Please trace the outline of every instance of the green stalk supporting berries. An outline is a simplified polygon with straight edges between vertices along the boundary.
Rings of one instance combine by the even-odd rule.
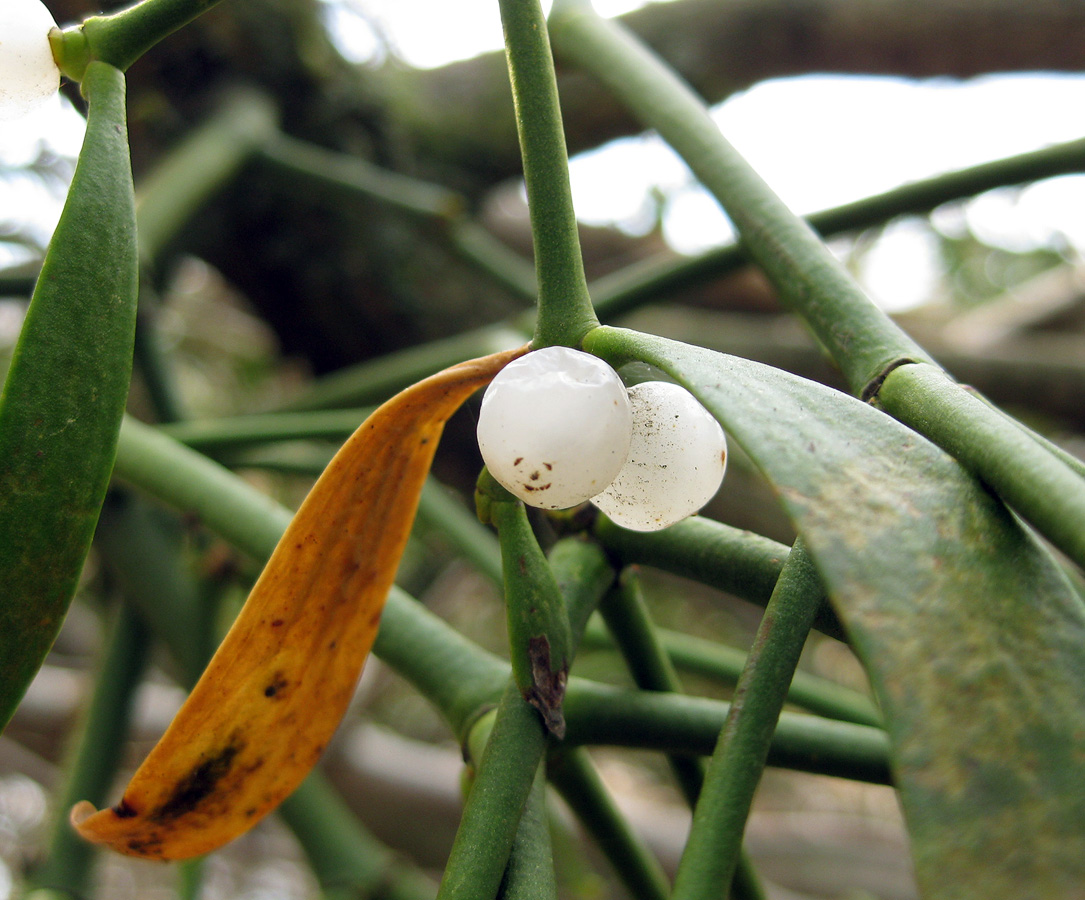
[[[485,468],[480,476],[477,496],[480,517],[497,528],[500,541],[508,617],[508,626],[513,676],[525,699],[539,711],[548,730],[560,739],[565,730],[562,706],[571,658],[570,650],[571,638],[569,620],[558,584],[530,526],[524,505],[498,484]]]
[[[0,726],[6,723],[55,639],[77,585],[112,470],[120,424],[128,392],[135,325],[138,275],[134,198],[126,128],[124,76],[104,63],[91,63],[82,86],[89,103],[87,132],[67,201],[44,262],[0,399],[0,700]]]
[[[539,0],[499,0],[531,221],[538,288],[538,315],[533,343],[536,348],[557,344],[576,347],[583,336],[598,323],[589,298],[571,192],[567,154],[547,25]]]
[[[49,34],[54,56],[63,73],[74,80],[82,81],[88,65],[94,60],[105,61],[123,72],[158,42],[217,4],[221,0],[143,0],[111,15],[92,16],[78,26]]]

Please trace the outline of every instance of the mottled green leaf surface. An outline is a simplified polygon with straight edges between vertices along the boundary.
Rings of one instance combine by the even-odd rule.
[[[884,414],[850,397],[767,366],[635,332],[604,328],[591,333],[585,347],[616,365],[636,358],[658,366],[693,391],[762,469],[806,540],[834,604],[870,676],[890,731],[894,771],[911,837],[918,878],[924,898],[1085,898],[1085,608],[1049,555],[997,500],[939,449]]]

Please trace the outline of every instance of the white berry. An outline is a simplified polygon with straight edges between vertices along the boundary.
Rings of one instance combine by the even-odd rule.
[[[549,509],[566,509],[588,500],[610,484],[624,464],[630,447],[632,418],[626,390],[617,373],[602,360],[583,352],[563,347],[550,347],[531,352],[506,366],[491,383],[483,397],[477,431],[479,447],[488,470],[501,485],[529,505]]]
[[[1,0],[0,5],[0,120],[9,120],[23,116],[58,90],[60,79],[60,73],[51,51],[48,34],[56,25],[49,11],[37,0]]]
[[[680,386],[663,382],[646,382],[631,388],[628,393],[633,414],[633,435],[628,460],[613,482],[591,501],[618,525],[635,531],[652,531],[664,528],[700,510],[716,493],[722,481],[726,464],[726,440],[721,427],[692,394]]]

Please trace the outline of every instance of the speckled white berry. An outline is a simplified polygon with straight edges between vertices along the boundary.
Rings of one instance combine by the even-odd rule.
[[[626,389],[613,368],[592,355],[564,347],[548,347],[530,353],[506,366],[488,387],[482,402],[477,431],[479,447],[488,470],[499,483],[529,505],[547,509],[569,508],[587,500],[609,485],[625,463],[630,446],[632,417]]]
[[[628,393],[633,414],[633,435],[628,460],[613,482],[591,501],[616,523],[631,530],[652,531],[664,528],[699,511],[716,493],[724,476],[727,452],[725,436],[720,426],[692,394],[680,386],[663,382],[646,382],[631,388]]]
[[[59,89],[60,73],[50,49],[48,34],[56,25],[49,11],[37,0],[0,0],[0,120],[11,120],[25,115]]]

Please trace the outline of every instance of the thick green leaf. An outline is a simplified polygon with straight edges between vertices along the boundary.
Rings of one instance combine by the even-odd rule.
[[[762,469],[807,542],[831,598],[869,674],[885,715],[892,745],[893,767],[911,837],[918,879],[925,898],[1081,898],[1085,889],[1085,607],[1047,552],[994,497],[941,450],[882,413],[846,395],[762,365],[634,332],[603,328],[591,333],[585,347],[616,365],[636,358],[660,367],[695,393]]]

